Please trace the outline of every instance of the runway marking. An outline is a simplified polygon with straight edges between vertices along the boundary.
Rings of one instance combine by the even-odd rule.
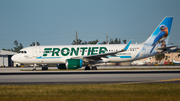
[[[160,82],[165,81],[180,81],[180,78],[176,78],[178,79],[173,79],[163,80],[159,80]]]
[[[180,81],[180,78],[175,78],[177,79],[172,79],[162,80],[152,81],[148,81],[136,82],[132,82],[120,83],[121,84],[137,84],[146,83],[150,83],[163,82],[167,82],[176,81]]]

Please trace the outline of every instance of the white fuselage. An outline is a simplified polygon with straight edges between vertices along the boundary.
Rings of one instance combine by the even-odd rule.
[[[68,59],[76,57],[81,57],[90,55],[94,55],[99,54],[111,52],[118,51],[124,48],[125,46],[125,44],[115,44],[113,45],[70,45],[44,46],[34,46],[25,48],[20,50],[20,52],[12,57],[12,60],[19,63],[30,64],[61,64],[65,63],[66,59]],[[127,51],[118,53],[117,52],[116,56],[108,56],[105,58],[101,57],[102,59],[101,63],[102,62],[118,62],[131,61],[149,56],[146,52],[144,52],[137,57],[139,58],[135,58],[140,51],[144,45],[142,44],[131,44],[128,49]]]

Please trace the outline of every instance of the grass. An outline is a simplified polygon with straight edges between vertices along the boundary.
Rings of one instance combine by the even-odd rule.
[[[49,100],[54,101],[121,101],[119,100],[126,101],[180,101],[180,96],[179,98],[180,92],[180,84],[170,84],[167,83],[163,84],[126,84],[128,85],[120,84],[91,84],[71,85],[0,85],[0,101],[45,101]]]

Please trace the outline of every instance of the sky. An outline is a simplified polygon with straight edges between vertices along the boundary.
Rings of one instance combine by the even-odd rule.
[[[38,42],[42,45],[71,45],[72,41],[76,39],[76,30],[78,34],[78,39],[81,39],[83,41],[93,41],[98,39],[101,44],[102,41],[106,41],[106,35],[108,35],[108,40],[118,38],[129,41],[131,38],[133,43],[140,43],[144,42],[155,29],[165,16],[172,16],[174,17],[170,34],[169,43],[180,47],[180,33],[179,35],[180,14],[179,9],[180,11],[180,0],[0,0],[0,49],[10,49],[16,46],[14,44],[15,39],[25,47],[29,47],[32,42]]]

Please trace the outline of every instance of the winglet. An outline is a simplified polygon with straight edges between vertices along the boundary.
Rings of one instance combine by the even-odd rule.
[[[130,40],[123,50],[126,51],[127,51],[127,50],[129,47],[132,41],[133,40]]]
[[[97,43],[97,45],[101,43],[97,42],[96,45]]]

